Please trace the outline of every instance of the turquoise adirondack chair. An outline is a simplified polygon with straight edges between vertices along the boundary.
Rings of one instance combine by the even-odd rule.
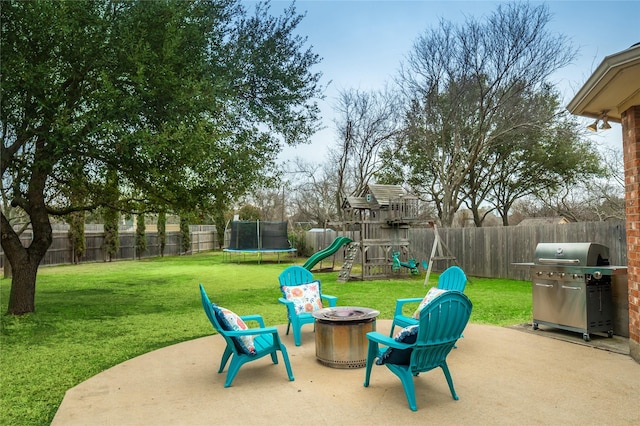
[[[337,297],[321,293],[321,284],[319,280],[314,280],[312,273],[308,270],[298,265],[293,265],[286,268],[279,276],[280,289],[283,295],[277,300],[286,306],[287,310],[288,322],[286,333],[288,335],[291,328],[293,329],[294,341],[296,346],[301,346],[301,329],[304,324],[315,324],[315,320],[312,315],[312,312],[320,307],[321,301],[323,298],[330,307],[335,307],[337,302]],[[297,298],[292,298],[292,291],[295,287],[301,296]],[[300,303],[305,303],[309,308],[301,308]]]
[[[215,310],[221,311],[219,307],[210,301],[201,283],[200,290],[203,307],[206,314],[213,327],[224,339],[226,343],[226,347],[222,356],[218,373],[222,373],[229,359],[231,360],[225,382],[224,387],[229,387],[243,364],[259,359],[270,354],[273,363],[278,365],[277,351],[281,352],[290,382],[294,379],[286,347],[281,343],[276,327],[265,327],[263,318],[259,315],[250,315],[239,317],[243,321],[256,321],[260,327],[243,330],[230,330],[222,326],[221,320]],[[253,354],[246,353],[240,340],[252,335]]]
[[[443,290],[451,290],[463,292],[466,286],[467,278],[463,270],[457,266],[452,266],[448,268],[439,276],[437,288]],[[410,316],[403,315],[403,308],[406,303],[420,303],[424,298],[404,298],[402,299],[397,299],[393,320],[390,332],[392,338],[395,326],[404,327],[417,324],[418,320]]]
[[[284,285],[290,286],[291,285],[295,285],[312,282],[313,280],[313,275],[310,271],[305,268],[301,266],[296,265],[292,265],[284,269],[280,274],[278,278],[281,287]]]
[[[469,319],[472,309],[472,304],[466,295],[458,291],[447,291],[434,298],[420,313],[420,319],[416,326],[411,327],[411,331],[403,330],[401,338],[391,338],[377,332],[367,332],[368,348],[364,386],[368,388],[373,363],[384,365],[401,380],[409,406],[413,411],[417,411],[414,382],[419,374],[440,367],[444,373],[453,399],[458,400],[446,359],[460,337]],[[387,346],[381,349],[380,344]]]

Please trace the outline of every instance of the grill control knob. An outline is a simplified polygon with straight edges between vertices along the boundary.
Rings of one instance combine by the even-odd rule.
[[[602,278],[602,273],[600,271],[596,271],[593,273],[593,277],[598,280]]]
[[[565,273],[563,272],[558,275],[562,278],[566,277],[565,276]]]
[[[572,278],[575,279],[579,278],[579,275],[578,274],[574,274],[573,273]]]
[[[552,272],[548,272],[547,276],[548,275],[550,277],[551,277],[555,274]]]

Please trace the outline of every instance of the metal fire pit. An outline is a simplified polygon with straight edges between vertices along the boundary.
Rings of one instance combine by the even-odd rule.
[[[540,324],[570,331],[583,333],[583,340],[589,341],[591,332],[606,332],[609,337],[613,337],[612,275],[627,274],[627,266],[609,266],[609,248],[603,245],[592,243],[539,243],[536,248],[533,263],[519,263],[513,265],[529,267],[532,281],[533,311],[533,328],[537,329]]]
[[[313,317],[316,319],[315,330],[316,356],[319,362],[329,367],[346,369],[351,368],[365,368],[368,344],[366,334],[371,331],[375,331],[375,321],[380,312],[373,309],[361,307],[332,307],[318,310],[313,313]]]

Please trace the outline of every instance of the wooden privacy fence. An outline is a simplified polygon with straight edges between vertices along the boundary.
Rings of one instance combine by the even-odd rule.
[[[613,221],[609,222],[585,222],[556,225],[500,227],[448,229],[437,229],[443,242],[469,276],[529,280],[528,269],[515,268],[512,263],[532,262],[537,244],[543,242],[589,242],[602,244],[609,247],[610,256],[609,260],[611,265],[627,265],[626,229],[624,221]],[[428,259],[434,239],[433,229],[412,229],[410,234],[412,253],[417,260]],[[440,265],[435,261],[434,270],[440,270],[449,265]]]
[[[609,247],[611,265],[627,265],[625,221],[605,222],[584,222],[555,225],[438,229],[441,240],[469,276],[528,280],[528,270],[513,267],[512,263],[532,262],[536,245],[540,242],[595,242]],[[429,259],[435,236],[433,229],[413,227],[409,231],[409,255],[419,263]],[[41,264],[48,265],[70,263],[73,257],[67,231],[54,232],[54,241]],[[190,225],[191,252],[211,251],[218,248],[215,226]],[[81,262],[106,261],[106,256],[103,250],[104,233],[100,231],[86,231],[86,250]],[[135,251],[135,235],[133,231],[119,232],[120,248],[114,259],[133,259],[138,257]],[[337,236],[345,233],[330,231],[307,233],[306,240],[314,252],[329,246]],[[164,255],[177,255],[181,253],[181,237],[179,232],[167,232]],[[142,257],[160,256],[157,232],[146,232],[147,248]],[[434,262],[433,271],[440,272],[454,262],[443,260]],[[345,235],[358,242],[359,236],[354,231]],[[343,249],[335,254],[337,262],[343,260]],[[29,242],[30,234],[26,233],[22,236],[25,245]],[[4,266],[4,256],[0,256],[0,266]],[[332,262],[332,256],[325,261]]]
[[[528,269],[513,268],[513,263],[532,262],[536,246],[539,242],[590,242],[602,244],[610,248],[610,265],[627,265],[627,251],[625,225],[625,221],[610,221],[608,222],[585,222],[556,225],[466,228],[438,228],[438,232],[444,245],[462,268],[469,276],[528,280]],[[409,256],[421,264],[422,260],[428,261],[435,238],[434,229],[412,227],[408,232],[409,246]],[[317,232],[307,235],[307,242],[315,252],[331,244],[335,237],[343,234],[358,242],[359,238],[358,232],[325,232]],[[447,260],[434,261],[433,270],[439,272],[454,263]],[[336,252],[336,260],[343,261],[343,249]]]
[[[134,230],[119,231],[119,249],[117,254],[112,257],[113,260],[121,260],[153,257],[160,256],[160,245],[157,231],[145,233],[146,241],[146,249],[140,257],[136,251]],[[53,231],[53,241],[40,265],[55,265],[72,263],[74,255],[70,242],[68,232],[63,230]],[[214,226],[200,225],[190,226],[191,253],[194,253],[213,250],[218,248],[217,237]],[[104,232],[100,230],[85,230],[85,252],[80,261],[87,262],[105,261],[109,258],[104,250]],[[182,237],[180,231],[168,231],[166,234],[164,255],[178,255],[182,253]],[[26,231],[21,236],[22,243],[26,246],[30,243],[32,237],[30,231]],[[4,268],[5,257],[0,250],[0,267]]]

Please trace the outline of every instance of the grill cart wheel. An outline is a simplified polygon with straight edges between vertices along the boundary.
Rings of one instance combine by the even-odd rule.
[[[583,333],[583,339],[585,342],[589,342],[590,341],[590,337],[589,333]]]

